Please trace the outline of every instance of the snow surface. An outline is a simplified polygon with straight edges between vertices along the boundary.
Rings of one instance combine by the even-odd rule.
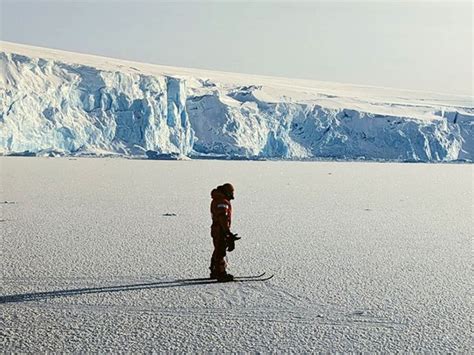
[[[0,345],[3,352],[146,352],[270,352],[359,351],[382,352],[415,351],[468,353],[471,349],[471,240],[473,233],[473,165],[300,162],[154,161],[119,159],[67,159],[2,157],[0,161],[2,189],[0,198],[2,242],[0,308]],[[229,257],[232,272],[242,275],[265,271],[276,276],[264,283],[181,286],[167,281],[206,276],[211,252],[209,201],[211,188],[228,180],[236,185],[234,229],[242,238]],[[37,293],[83,288],[75,295],[56,297]],[[90,288],[104,288],[123,285],[121,291],[88,293]],[[30,300],[15,296],[33,292]],[[153,287],[131,285],[158,282]]]
[[[148,149],[163,154],[173,153],[188,157],[217,156],[228,158],[315,159],[323,158],[407,161],[472,161],[474,154],[474,101],[472,96],[461,96],[350,85],[160,66],[8,43],[0,41],[0,128],[0,150],[5,154],[33,152],[39,155],[56,154],[76,155],[91,154],[97,155],[112,154],[143,157]]]

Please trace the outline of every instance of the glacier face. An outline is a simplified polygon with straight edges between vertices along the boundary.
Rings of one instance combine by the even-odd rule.
[[[98,60],[98,65],[84,64],[79,55],[76,62],[48,56],[48,50],[43,50],[45,55],[25,55],[24,50],[14,51],[10,49],[0,52],[1,73],[0,80],[0,146],[4,154],[19,153],[27,151],[39,153],[58,152],[62,154],[118,154],[130,156],[145,156],[146,151],[151,150],[163,154],[179,154],[183,156],[206,156],[289,159],[308,159],[323,158],[410,161],[434,161],[473,160],[474,148],[474,108],[470,105],[456,106],[437,101],[429,104],[424,100],[396,102],[392,100],[367,97],[327,94],[317,91],[311,92],[303,99],[294,93],[296,88],[280,89],[280,95],[272,96],[272,82],[262,85],[249,82],[222,83],[217,79],[204,76],[159,73],[122,64],[107,64],[106,59]]]
[[[2,135],[0,143],[5,152],[13,152],[51,150],[72,154],[82,152],[115,152],[129,155],[142,154],[146,150],[155,150],[187,154],[192,150],[193,134],[185,106],[186,90],[184,81],[170,77],[155,77],[138,74],[127,74],[116,71],[102,71],[92,67],[25,57],[21,55],[0,53],[3,75],[0,96],[2,103],[1,111]]]

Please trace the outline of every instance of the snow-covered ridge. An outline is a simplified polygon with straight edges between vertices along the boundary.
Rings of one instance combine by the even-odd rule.
[[[121,154],[129,156],[143,156],[149,150],[162,154],[179,154],[183,156],[219,156],[233,158],[311,159],[318,158],[435,161],[474,160],[474,110],[473,97],[409,91],[259,76],[160,66],[0,42],[0,128],[0,148],[4,154],[31,152],[42,154],[53,152],[65,154]]]

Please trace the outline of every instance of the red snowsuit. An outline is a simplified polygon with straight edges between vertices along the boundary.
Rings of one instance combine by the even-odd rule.
[[[210,208],[212,217],[211,234],[213,241],[214,249],[211,261],[211,272],[221,273],[225,273],[226,265],[225,259],[227,246],[226,241],[226,237],[231,233],[230,231],[232,211],[232,207],[230,202],[224,194],[224,193],[215,188],[211,193],[212,200]]]

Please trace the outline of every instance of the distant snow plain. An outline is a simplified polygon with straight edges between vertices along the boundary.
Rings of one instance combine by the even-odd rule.
[[[389,351],[470,352],[471,346],[471,240],[473,233],[473,165],[316,162],[186,161],[155,161],[116,159],[21,158],[3,157],[1,163],[1,317],[0,348],[6,352],[252,352],[310,352]],[[265,272],[276,276],[267,282],[185,285],[168,281],[207,276],[211,250],[209,202],[211,189],[222,182],[232,182],[236,188],[233,228],[242,238],[229,256],[230,272],[241,275]],[[80,291],[67,295],[72,288]]]

